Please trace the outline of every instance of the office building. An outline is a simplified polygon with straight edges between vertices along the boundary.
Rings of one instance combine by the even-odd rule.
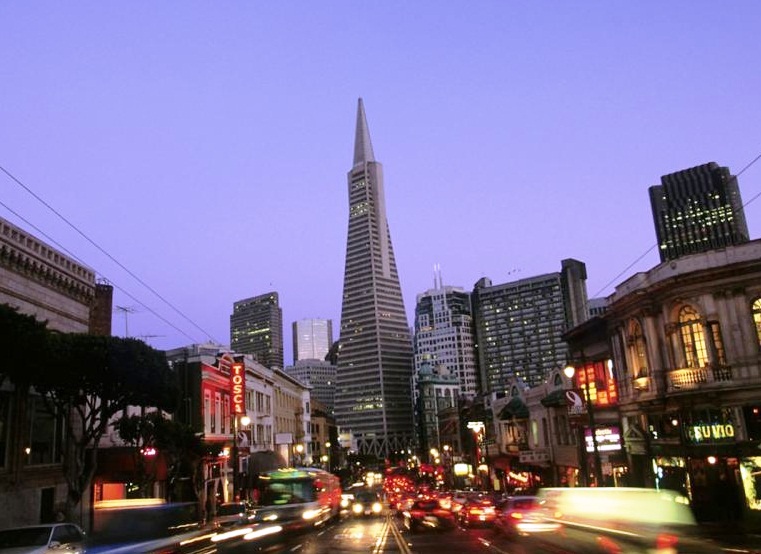
[[[472,296],[480,379],[483,393],[504,392],[510,377],[520,378],[530,386],[541,384],[552,369],[565,366],[567,358],[567,346],[562,339],[563,333],[589,318],[586,285],[586,266],[580,261],[569,259],[562,261],[560,271],[493,286],[491,279],[483,278],[476,283]]]
[[[313,359],[305,359],[303,360],[298,360],[291,366],[286,367],[284,371],[292,377],[309,386],[311,397],[316,399],[323,404],[327,411],[332,415],[334,411],[337,367],[328,361]]]
[[[434,368],[446,368],[449,374],[455,376],[459,386],[459,394],[474,397],[478,390],[478,379],[476,357],[474,346],[474,332],[470,298],[470,294],[461,288],[442,285],[441,278],[438,274],[435,279],[435,287],[417,296],[415,312],[414,355],[416,377],[426,363]]]
[[[301,360],[324,360],[328,354],[333,341],[332,324],[332,320],[318,319],[303,319],[292,323],[292,330],[294,362]]]
[[[335,406],[337,424],[345,431],[350,430],[360,453],[385,457],[410,445],[413,439],[412,397],[411,382],[413,363],[412,344],[386,215],[382,165],[374,159],[363,103],[360,98],[358,105],[353,166],[348,173],[349,217],[343,292]]]
[[[278,292],[270,292],[265,294],[235,302],[230,320],[231,349],[236,353],[250,354],[260,363],[269,368],[283,369],[284,365],[282,311],[279,305]]]
[[[720,167],[714,161],[706,164],[662,176],[660,185],[650,187],[649,192],[661,262],[675,259],[682,256],[749,242],[749,233],[736,176],[732,175],[727,167]]]

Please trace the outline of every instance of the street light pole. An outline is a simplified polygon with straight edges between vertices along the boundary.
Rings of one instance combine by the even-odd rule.
[[[239,429],[240,425],[247,426],[250,422],[250,418],[245,415],[239,418],[237,415],[233,414],[232,426],[233,432],[232,458],[233,470],[233,499],[234,501],[239,499],[239,493],[240,489],[239,484]]]
[[[594,408],[591,399],[589,388],[589,377],[586,366],[586,361],[582,357],[582,369],[585,373],[584,395],[587,408],[588,423],[590,428],[593,449],[594,469],[594,475],[597,487],[602,486],[603,480],[601,462],[596,435],[596,428],[594,416]],[[570,380],[575,376],[576,368],[570,364],[564,369],[564,373]],[[586,456],[586,449],[585,438],[582,436],[582,450]],[[588,481],[588,474],[584,479]]]

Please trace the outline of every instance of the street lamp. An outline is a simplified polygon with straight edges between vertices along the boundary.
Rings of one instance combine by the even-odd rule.
[[[588,376],[586,372],[586,364],[582,362],[583,369],[585,372],[585,377],[584,392],[587,409],[588,422],[590,429],[593,449],[594,467],[594,475],[597,487],[602,486],[603,481],[602,474],[602,469],[597,440],[594,416],[594,408],[591,400],[589,387]],[[568,364],[563,371],[568,379],[573,379],[577,369],[572,365]],[[586,457],[586,448],[585,439],[582,432],[581,443],[581,449]],[[588,476],[585,476],[585,480],[588,480]]]
[[[331,446],[332,446],[330,441],[325,442],[326,452],[326,468],[329,473],[331,470]]]
[[[294,450],[295,454],[294,459],[294,467],[298,461],[298,465],[302,465],[302,457],[304,450],[304,446],[300,443],[295,445]]]
[[[233,475],[233,499],[236,500],[239,498],[239,474],[240,470],[239,465],[239,429],[241,426],[245,427],[250,424],[250,418],[246,415],[241,416],[233,415],[233,438],[232,453]]]

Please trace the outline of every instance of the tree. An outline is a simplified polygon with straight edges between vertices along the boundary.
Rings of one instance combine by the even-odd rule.
[[[3,303],[0,307],[0,352],[3,352],[3,362],[0,371],[0,386],[6,377],[11,378],[16,386],[22,388],[29,386],[27,378],[41,370],[39,366],[44,363],[39,354],[44,351],[49,332],[45,322],[38,321],[32,316],[19,313],[18,309]]]
[[[98,445],[114,415],[130,406],[156,407],[170,412],[174,409],[178,394],[175,381],[164,354],[135,339],[77,334],[50,333],[46,346],[44,369],[30,376],[30,382],[41,395],[49,412],[63,419],[68,440],[63,462],[64,472],[68,487],[66,517],[70,516],[90,486],[95,473]]]
[[[156,410],[140,415],[126,415],[115,421],[113,425],[122,440],[127,445],[132,447],[135,472],[135,480],[139,485],[141,497],[148,497],[152,492],[152,487],[156,478],[156,436],[165,420],[161,411]]]

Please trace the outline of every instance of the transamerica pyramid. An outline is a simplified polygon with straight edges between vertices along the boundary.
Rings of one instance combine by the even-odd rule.
[[[412,446],[414,434],[413,428],[411,378],[413,369],[412,344],[386,214],[382,165],[375,160],[363,103],[360,97],[358,104],[353,165],[348,174],[349,218],[345,265],[335,403],[335,417],[342,432],[350,431],[356,440],[359,453],[388,458]]]

